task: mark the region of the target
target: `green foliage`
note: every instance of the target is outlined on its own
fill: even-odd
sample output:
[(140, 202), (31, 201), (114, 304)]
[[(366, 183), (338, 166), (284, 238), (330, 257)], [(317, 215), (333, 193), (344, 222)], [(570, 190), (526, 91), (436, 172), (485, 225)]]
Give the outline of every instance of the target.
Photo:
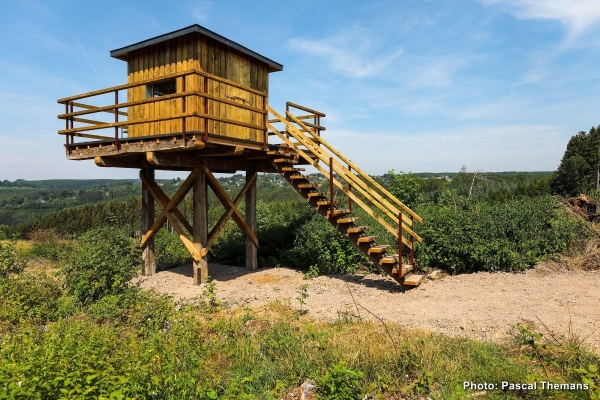
[(5, 279), (14, 274), (18, 274), (22, 272), (25, 266), (24, 262), (19, 258), (15, 249), (14, 243), (0, 242), (0, 279)]
[(318, 271), (318, 275), (337, 273), (350, 273), (356, 270), (360, 264), (368, 262), (366, 256), (362, 253), (346, 238), (318, 214), (314, 214), (314, 216), (297, 230), (293, 248), (286, 254), (286, 260), (289, 265), (296, 268), (306, 269), (310, 266), (313, 266), (313, 271)]
[(418, 263), (422, 266), (430, 266), (458, 272), (485, 270), (492, 271), (516, 271), (525, 269), (544, 259), (556, 254), (565, 253), (573, 246), (586, 239), (589, 233), (585, 225), (567, 215), (563, 210), (557, 200), (551, 197), (544, 197), (513, 200), (498, 204), (492, 204), (456, 195), (447, 191), (440, 199), (440, 206), (425, 206), (417, 210), (424, 220), (423, 224), (418, 227), (418, 232), (423, 238), (423, 242), (417, 246), (415, 252)]
[(40, 258), (48, 260), (58, 264), (62, 264), (66, 262), (74, 250), (72, 241), (66, 239), (64, 235), (57, 233), (55, 229), (44, 229), (33, 232), (28, 235), (32, 246), (24, 252), (27, 258)]
[(69, 265), (64, 268), (65, 283), (69, 293), (75, 296), (83, 303), (90, 303), (98, 300), (106, 295), (123, 293), (127, 287), (127, 282), (135, 275), (139, 265), (140, 253), (137, 246), (119, 230), (109, 227), (105, 227), (92, 230), (84, 234), (80, 237), (72, 259)]
[(4, 324), (17, 325), (24, 320), (41, 324), (51, 321), (55, 321), (61, 314), (62, 307), (60, 299), (62, 292), (60, 285), (54, 278), (50, 277), (44, 272), (29, 272), (8, 279), (0, 280), (0, 292), (3, 294), (0, 297), (0, 325)]
[(349, 369), (346, 363), (342, 361), (333, 365), (317, 380), (318, 394), (317, 398), (327, 400), (352, 400), (359, 399), (361, 395), (361, 386), (364, 375), (362, 372)]
[(157, 270), (162, 270), (186, 264), (192, 261), (191, 255), (177, 234), (168, 232), (166, 229), (160, 229), (155, 236), (155, 251)]
[(594, 190), (598, 190), (597, 184), (600, 171), (600, 126), (596, 128), (592, 127), (588, 133), (580, 132), (569, 140), (567, 147), (556, 174), (551, 184), (554, 191), (559, 194), (566, 196), (574, 196)]
[(422, 179), (411, 173), (404, 173), (401, 171), (397, 174), (392, 170), (387, 173), (386, 177), (388, 178), (388, 190), (397, 198), (410, 208), (414, 208), (423, 201), (423, 197), (421, 183)]

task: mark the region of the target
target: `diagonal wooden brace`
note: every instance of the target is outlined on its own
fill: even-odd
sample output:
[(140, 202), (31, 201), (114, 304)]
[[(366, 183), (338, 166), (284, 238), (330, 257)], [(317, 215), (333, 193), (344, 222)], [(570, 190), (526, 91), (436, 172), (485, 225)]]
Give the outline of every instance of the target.
[(148, 240), (154, 236), (167, 219), (166, 213), (173, 213), (178, 218), (191, 235), (192, 228), (183, 215), (176, 208), (191, 188), (195, 178), (200, 172), (198, 168), (195, 168), (190, 174), (170, 201), (167, 196), (157, 184), (146, 179), (140, 174), (143, 184), (149, 188), (151, 187), (152, 189), (151, 193), (161, 208), (163, 210), (159, 216), (142, 239), (141, 246), (143, 246)]
[(232, 212), (231, 216), (246, 236), (258, 247), (258, 239), (250, 227), (247, 223), (235, 204), (231, 200), (228, 195), (208, 168), (206, 164), (202, 164), (202, 169), (205, 173), (207, 181), (209, 185), (217, 197), (226, 209)]
[[(209, 234), (209, 236), (206, 247), (208, 249), (210, 249), (212, 245), (217, 238), (223, 228), (233, 213), (233, 208), (231, 208), (226, 211), (213, 228)], [(257, 174), (255, 172), (251, 178), (244, 187), (233, 202), (234, 206), (237, 207), (243, 198), (257, 178)]]
[[(145, 176), (141, 175), (142, 182), (146, 187), (160, 207), (163, 209), (162, 215), (169, 221), (178, 234), (180, 239), (188, 250), (194, 259), (194, 260), (198, 261), (207, 254), (207, 250), (202, 248), (198, 250), (194, 244), (188, 238), (177, 220), (167, 208), (172, 203), (177, 205), (185, 195), (191, 186), (186, 189), (184, 185), (189, 180), (193, 181), (199, 172), (199, 169), (196, 168), (184, 183), (172, 200), (166, 205), (159, 194), (160, 187), (154, 183), (147, 180)], [(143, 247), (144, 242), (142, 242)]]

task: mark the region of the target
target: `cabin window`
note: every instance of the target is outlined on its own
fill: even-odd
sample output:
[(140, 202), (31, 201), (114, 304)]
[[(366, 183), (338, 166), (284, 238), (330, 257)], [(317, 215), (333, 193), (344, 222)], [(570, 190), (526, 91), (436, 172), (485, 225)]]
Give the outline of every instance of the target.
[(168, 80), (162, 81), (146, 85), (146, 98), (150, 98), (163, 96), (176, 93), (176, 79), (172, 79)]

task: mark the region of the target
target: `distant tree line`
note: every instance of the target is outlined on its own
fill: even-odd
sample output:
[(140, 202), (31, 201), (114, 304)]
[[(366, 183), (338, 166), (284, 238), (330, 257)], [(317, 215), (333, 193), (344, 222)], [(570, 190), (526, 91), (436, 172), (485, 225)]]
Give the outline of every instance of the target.
[(553, 191), (564, 196), (575, 196), (581, 193), (587, 193), (600, 190), (600, 126), (590, 128), (588, 133), (582, 131), (572, 137), (569, 141), (565, 152), (551, 185)]

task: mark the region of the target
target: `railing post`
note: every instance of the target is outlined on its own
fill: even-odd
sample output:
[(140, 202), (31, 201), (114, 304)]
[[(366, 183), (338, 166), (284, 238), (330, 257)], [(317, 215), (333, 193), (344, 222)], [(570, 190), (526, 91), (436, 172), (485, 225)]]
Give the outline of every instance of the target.
[[(289, 116), (288, 118), (287, 114), (289, 111), (289, 104), (290, 103), (286, 102), (286, 120), (290, 121), (289, 120)], [(287, 127), (286, 127), (285, 131), (287, 139), (289, 140), (290, 136)], [(286, 150), (289, 151), (290, 147), (287, 143), (286, 146)]]
[[(412, 235), (411, 235), (409, 239), (410, 243), (411, 243), (410, 254), (410, 265), (413, 266), (414, 266), (414, 239)], [(414, 219), (412, 215), (410, 215), (411, 225), (411, 229), (414, 233)]]
[[(120, 150), (120, 144), (118, 138), (118, 126), (115, 126), (114, 128), (115, 142), (115, 146), (117, 150)], [(114, 94), (115, 96), (115, 106), (118, 105), (119, 101), (118, 96), (118, 90), (115, 90)], [(113, 122), (118, 123), (118, 108), (115, 108), (114, 113), (115, 117)]]
[[(182, 139), (185, 143), (187, 138), (186, 137), (186, 119), (184, 115), (182, 118)], [(185, 114), (186, 110), (186, 96), (182, 96), (182, 113)], [(186, 77), (184, 74), (182, 77), (182, 92), (186, 92)]]
[[(69, 134), (65, 135), (66, 145), (66, 149), (69, 155), (70, 153), (71, 155), (71, 149), (69, 141)], [(69, 124), (70, 125), (69, 121), (71, 119), (68, 117), (66, 118), (65, 119), (65, 129), (69, 129), (70, 128)], [(65, 104), (65, 113), (69, 113), (69, 104), (67, 101)]]
[(330, 194), (330, 217), (332, 217), (334, 213), (334, 200), (333, 195), (334, 197), (333, 186), (333, 157), (330, 157), (329, 163), (330, 165), (330, 173), (329, 182), (330, 188), (329, 186)]
[(398, 219), (398, 260), (399, 268), (400, 272), (402, 270), (403, 262), (403, 244), (402, 240), (403, 236), (402, 219), (402, 214), (403, 213), (399, 212)]
[(208, 98), (206, 97), (208, 94), (208, 77), (204, 75), (203, 80), (203, 92), (205, 95), (203, 102), (204, 108), (204, 114), (206, 115), (204, 119), (204, 133), (203, 140), (205, 143), (208, 139), (209, 123), (209, 121), (207, 117), (209, 113), (208, 104)]
[(263, 95), (263, 109), (265, 112), (265, 114), (263, 114), (263, 130), (264, 128), (263, 135), (263, 147), (262, 145), (263, 150), (267, 150), (268, 146), (268, 134), (267, 123), (268, 119), (267, 104), (267, 97)]
[[(348, 196), (348, 208), (351, 214), (352, 210), (352, 200), (350, 196)], [(348, 181), (348, 188), (349, 192), (352, 192), (352, 188), (351, 181)], [(348, 170), (350, 174), (352, 173), (350, 164), (349, 166), (348, 164)]]

